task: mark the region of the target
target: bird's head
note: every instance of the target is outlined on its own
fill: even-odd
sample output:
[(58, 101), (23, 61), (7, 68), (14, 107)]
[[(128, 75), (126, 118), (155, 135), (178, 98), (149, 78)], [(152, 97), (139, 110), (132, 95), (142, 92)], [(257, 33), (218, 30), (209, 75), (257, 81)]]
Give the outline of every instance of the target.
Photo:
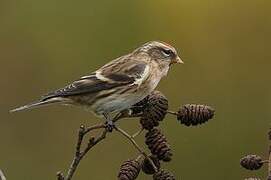
[(178, 55), (176, 49), (172, 46), (166, 43), (158, 41), (152, 41), (144, 44), (136, 50), (137, 52), (146, 54), (149, 58), (150, 56), (150, 61), (154, 61), (158, 63), (160, 65), (169, 66), (176, 63), (182, 64), (183, 62), (179, 56)]

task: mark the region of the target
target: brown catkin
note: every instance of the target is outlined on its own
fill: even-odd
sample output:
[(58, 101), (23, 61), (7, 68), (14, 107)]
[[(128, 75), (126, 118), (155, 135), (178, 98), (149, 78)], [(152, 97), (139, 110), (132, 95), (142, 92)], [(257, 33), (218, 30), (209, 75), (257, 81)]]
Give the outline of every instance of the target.
[[(142, 164), (142, 171), (146, 174), (154, 174), (155, 172), (155, 171), (152, 165), (147, 158), (145, 158)], [(158, 170), (160, 169), (160, 162), (158, 158), (153, 155), (149, 156), (149, 157), (152, 161)]]
[(191, 126), (189, 125), (195, 126), (206, 122), (210, 119), (213, 118), (215, 110), (209, 106), (205, 105), (193, 104), (187, 104), (183, 106), (182, 106), (177, 113), (177, 118), (181, 123), (187, 126)]
[(123, 163), (120, 168), (120, 170), (118, 176), (118, 180), (135, 180), (139, 174), (139, 173), (141, 169), (141, 163), (135, 160), (128, 160), (124, 162)]
[(175, 178), (173, 174), (172, 173), (165, 170), (161, 170), (159, 171), (153, 175), (153, 180), (175, 180)]
[(159, 129), (155, 128), (152, 129), (146, 133), (145, 138), (145, 142), (148, 147), (153, 155), (154, 155), (160, 160), (162, 160), (166, 162), (171, 160), (172, 154), (171, 150), (166, 138)]
[(244, 157), (240, 160), (240, 165), (244, 168), (250, 170), (257, 170), (261, 168), (263, 164), (261, 157), (257, 155), (248, 155)]

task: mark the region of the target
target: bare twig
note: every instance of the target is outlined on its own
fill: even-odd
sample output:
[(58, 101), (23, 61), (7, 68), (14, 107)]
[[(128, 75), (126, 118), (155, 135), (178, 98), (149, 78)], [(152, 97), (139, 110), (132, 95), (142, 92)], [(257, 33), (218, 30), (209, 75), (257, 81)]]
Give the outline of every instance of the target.
[(143, 126), (141, 129), (132, 135), (132, 138), (134, 138), (141, 134), (144, 130)]
[(135, 160), (138, 161), (142, 160), (142, 157), (145, 157), (141, 154), (139, 154)]
[[(80, 162), (83, 158), (89, 151), (90, 149), (104, 139), (105, 139), (107, 132), (108, 134), (108, 129), (104, 123), (103, 123), (88, 127), (81, 125), (79, 129), (77, 142), (73, 159), (66, 176), (61, 172), (57, 172), (57, 179), (60, 180), (71, 180)], [(114, 125), (114, 128), (132, 142), (132, 143), (136, 148), (144, 157), (148, 159), (156, 172), (157, 172), (157, 168), (153, 162), (149, 157), (138, 145), (134, 139), (134, 137), (135, 137), (140, 134), (143, 130), (144, 129), (142, 129), (136, 133), (132, 136), (131, 136), (123, 130), (119, 128)], [(87, 145), (83, 150), (82, 147), (82, 143), (86, 134), (97, 129), (104, 129), (102, 133), (99, 135), (95, 137), (90, 137), (89, 141)], [(114, 123), (123, 118), (132, 117), (134, 116), (130, 115), (126, 112), (124, 113), (120, 113), (115, 116), (112, 121), (114, 122)], [(139, 158), (141, 157), (140, 155)]]
[(168, 110), (167, 113), (173, 115), (178, 115), (178, 112)]
[(6, 176), (5, 178), (4, 174), (0, 168), (0, 180), (6, 180)]
[(126, 132), (120, 128), (116, 126), (114, 126), (114, 129), (119, 132), (130, 141), (139, 152), (150, 162), (153, 167), (153, 168), (155, 171), (156, 173), (158, 170), (155, 164), (154, 163), (149, 157), (140, 147), (136, 142), (133, 137)]
[[(74, 157), (67, 174), (66, 177), (60, 172), (57, 173), (57, 179), (60, 180), (71, 180), (79, 164), (82, 159), (87, 153), (90, 149), (104, 139), (105, 139), (107, 132), (106, 126), (103, 124), (99, 124), (85, 128), (83, 125), (81, 125), (78, 134), (78, 138), (75, 153)], [(103, 132), (99, 135), (95, 137), (91, 137), (86, 147), (82, 150), (82, 148), (81, 148), (83, 140), (86, 134), (87, 134), (93, 130), (100, 129), (104, 128)]]

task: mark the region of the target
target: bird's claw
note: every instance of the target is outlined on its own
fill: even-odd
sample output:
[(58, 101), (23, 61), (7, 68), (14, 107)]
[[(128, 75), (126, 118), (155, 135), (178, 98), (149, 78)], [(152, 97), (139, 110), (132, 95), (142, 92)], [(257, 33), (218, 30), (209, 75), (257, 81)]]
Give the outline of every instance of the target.
[(108, 132), (112, 132), (115, 126), (114, 122), (111, 120), (110, 121), (106, 121), (105, 124), (105, 128), (106, 128)]

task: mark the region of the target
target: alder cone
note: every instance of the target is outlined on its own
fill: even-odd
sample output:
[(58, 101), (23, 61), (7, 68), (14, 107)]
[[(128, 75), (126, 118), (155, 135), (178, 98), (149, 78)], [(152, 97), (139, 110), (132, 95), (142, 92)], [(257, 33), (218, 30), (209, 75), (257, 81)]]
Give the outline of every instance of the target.
[(128, 160), (124, 162), (123, 163), (120, 168), (120, 170), (118, 176), (118, 180), (135, 180), (139, 174), (139, 173), (141, 169), (141, 163), (135, 160)]
[(160, 160), (167, 162), (171, 160), (172, 154), (171, 149), (168, 143), (166, 138), (159, 129), (155, 128), (152, 129), (146, 133), (145, 138), (145, 142), (148, 147), (153, 155), (154, 155)]
[(193, 104), (187, 104), (183, 106), (182, 106), (177, 113), (177, 118), (180, 122), (180, 123), (185, 125), (188, 126), (194, 126), (202, 124), (213, 118), (215, 110), (209, 106), (205, 105)]

